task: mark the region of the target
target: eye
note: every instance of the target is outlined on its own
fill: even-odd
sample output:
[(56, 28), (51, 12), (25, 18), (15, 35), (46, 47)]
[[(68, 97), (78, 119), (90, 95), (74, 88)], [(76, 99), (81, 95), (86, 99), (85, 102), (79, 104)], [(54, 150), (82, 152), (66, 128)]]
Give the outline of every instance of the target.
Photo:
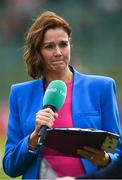
[(46, 49), (53, 49), (54, 47), (54, 45), (52, 44), (48, 44), (43, 47)]
[(65, 41), (61, 42), (59, 46), (62, 48), (64, 48), (68, 46), (68, 42), (63, 42)]

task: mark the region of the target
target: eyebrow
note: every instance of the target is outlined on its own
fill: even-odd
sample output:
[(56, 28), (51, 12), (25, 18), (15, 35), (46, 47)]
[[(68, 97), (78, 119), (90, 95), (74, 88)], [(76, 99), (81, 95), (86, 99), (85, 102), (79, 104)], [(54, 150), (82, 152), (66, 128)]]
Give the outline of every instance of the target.
[[(44, 42), (43, 45), (52, 44), (56, 44), (54, 42), (50, 41), (48, 42)], [(58, 43), (63, 42), (68, 43), (68, 40), (62, 40)]]

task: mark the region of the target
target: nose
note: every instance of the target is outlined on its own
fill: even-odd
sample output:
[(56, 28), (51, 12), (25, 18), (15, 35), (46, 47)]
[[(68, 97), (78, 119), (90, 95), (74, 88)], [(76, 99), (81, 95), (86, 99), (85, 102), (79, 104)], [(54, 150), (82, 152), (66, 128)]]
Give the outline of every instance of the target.
[(56, 47), (54, 51), (54, 56), (61, 56), (62, 54), (60, 47)]

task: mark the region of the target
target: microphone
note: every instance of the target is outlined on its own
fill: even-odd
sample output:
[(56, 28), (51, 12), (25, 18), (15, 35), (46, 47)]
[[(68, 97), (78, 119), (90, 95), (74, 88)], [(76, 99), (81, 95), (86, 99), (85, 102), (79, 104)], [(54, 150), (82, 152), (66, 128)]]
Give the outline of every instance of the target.
[[(67, 87), (65, 83), (61, 80), (53, 80), (48, 86), (45, 92), (43, 100), (43, 109), (48, 107), (52, 109), (54, 113), (55, 112), (58, 111), (62, 106), (64, 103), (66, 96), (67, 91)], [(41, 126), (38, 136), (39, 136), (38, 140), (38, 144), (40, 147), (43, 143), (45, 138), (47, 128), (50, 128), (45, 125)]]

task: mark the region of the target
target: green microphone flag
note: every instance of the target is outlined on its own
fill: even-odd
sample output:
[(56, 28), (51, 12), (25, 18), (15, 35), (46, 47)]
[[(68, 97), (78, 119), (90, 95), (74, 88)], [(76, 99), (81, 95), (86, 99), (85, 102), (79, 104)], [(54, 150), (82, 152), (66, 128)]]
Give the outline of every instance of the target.
[(67, 91), (67, 87), (65, 83), (63, 81), (59, 80), (55, 80), (51, 82), (48, 86), (43, 99), (43, 105), (44, 107), (53, 106), (56, 110), (57, 111), (61, 108), (64, 103), (66, 96)]

